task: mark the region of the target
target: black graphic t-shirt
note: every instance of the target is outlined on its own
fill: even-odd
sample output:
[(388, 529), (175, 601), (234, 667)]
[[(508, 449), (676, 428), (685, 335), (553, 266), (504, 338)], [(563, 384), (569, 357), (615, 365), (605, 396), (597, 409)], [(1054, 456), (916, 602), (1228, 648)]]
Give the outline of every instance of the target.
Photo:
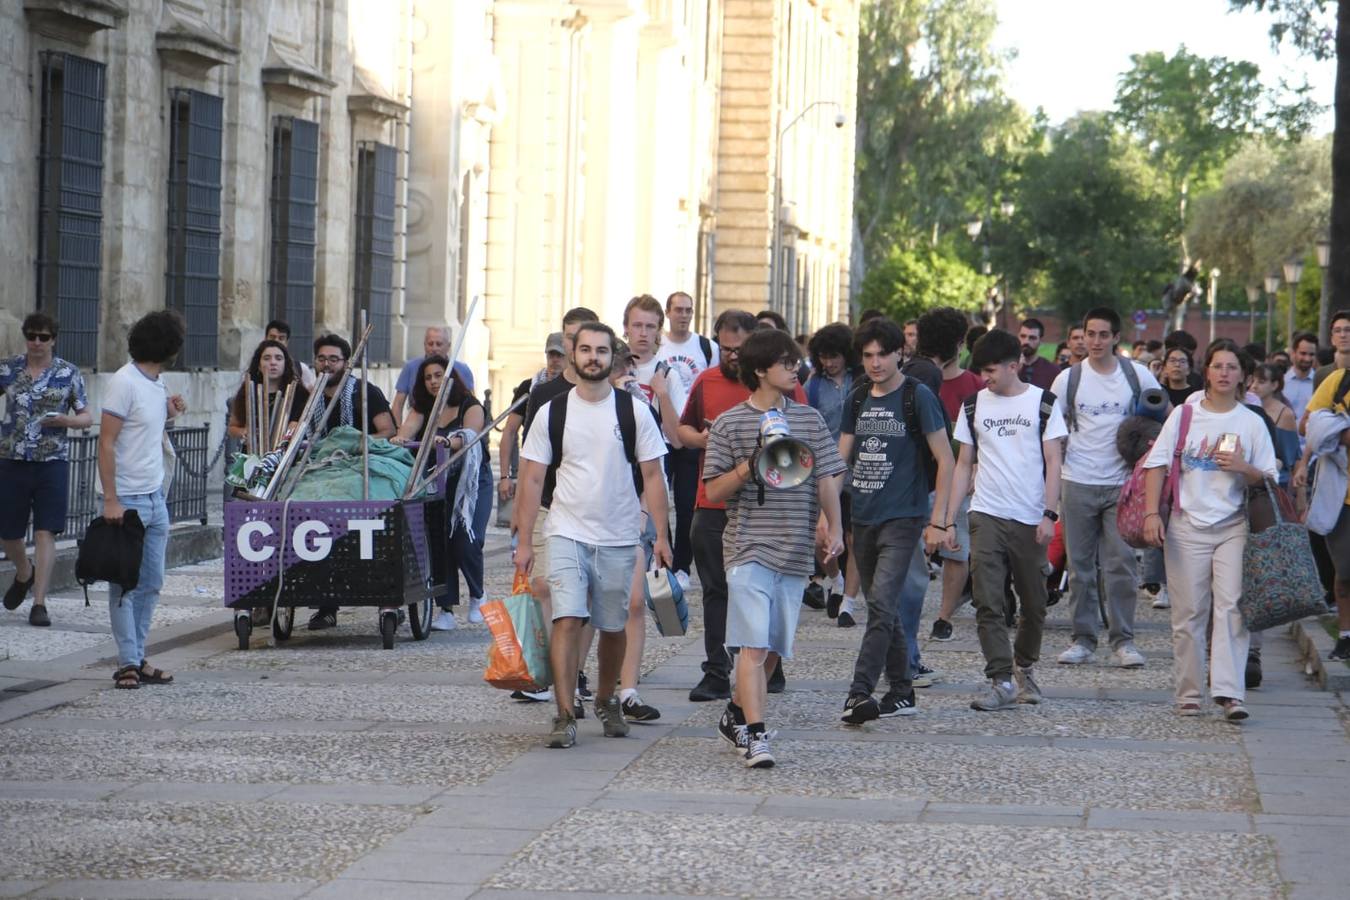
[(916, 440), (926, 440), (925, 435), (939, 431), (945, 432), (946, 421), (939, 399), (926, 385), (915, 385), (914, 406), (923, 435), (909, 436), (904, 416), (902, 399), (904, 391), (902, 384), (883, 397), (866, 395), (855, 422), (846, 414), (840, 430), (855, 437), (850, 484), (852, 522), (856, 524), (873, 525), (899, 518), (927, 516), (929, 511), (926, 471), (918, 455)]

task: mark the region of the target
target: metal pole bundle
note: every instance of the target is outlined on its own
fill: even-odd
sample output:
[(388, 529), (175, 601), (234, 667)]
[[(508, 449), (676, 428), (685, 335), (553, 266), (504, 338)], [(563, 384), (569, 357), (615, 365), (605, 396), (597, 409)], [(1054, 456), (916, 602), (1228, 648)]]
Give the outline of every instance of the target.
[[(361, 358), (362, 373), (361, 378), (361, 448), (362, 470), (363, 500), (368, 501), (370, 497), (369, 450), (368, 377), (368, 347), (363, 343)], [(360, 313), (360, 324), (364, 334), (367, 329), (368, 312), (363, 308)]]
[(418, 475), (426, 462), (429, 453), (433, 445), (437, 422), (445, 404), (453, 377), (453, 370), (467, 333), (467, 325), (471, 321), (478, 302), (476, 295), (471, 302), (451, 355), (448, 361), (446, 371), (431, 410), (427, 415), (412, 471), (401, 499), (407, 500), (416, 494), (418, 485)]

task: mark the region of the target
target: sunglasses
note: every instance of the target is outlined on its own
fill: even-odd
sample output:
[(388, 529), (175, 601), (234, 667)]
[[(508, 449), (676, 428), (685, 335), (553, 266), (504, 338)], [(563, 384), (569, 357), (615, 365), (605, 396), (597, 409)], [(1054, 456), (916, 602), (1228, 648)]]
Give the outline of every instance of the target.
[(50, 333), (28, 332), (24, 332), (27, 341), (36, 341), (41, 343), (45, 343), (53, 340), (54, 335)]

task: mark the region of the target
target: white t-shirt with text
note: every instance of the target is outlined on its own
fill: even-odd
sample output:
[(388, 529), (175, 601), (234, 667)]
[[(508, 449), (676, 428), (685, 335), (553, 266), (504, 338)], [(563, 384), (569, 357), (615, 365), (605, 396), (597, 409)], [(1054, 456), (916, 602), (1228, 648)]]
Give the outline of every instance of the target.
[(976, 436), (972, 436), (964, 408), (956, 419), (955, 438), (963, 444), (974, 444), (979, 452), (970, 511), (1031, 525), (1039, 524), (1046, 508), (1042, 441), (1065, 437), (1067, 430), (1058, 404), (1052, 409), (1043, 437), (1040, 432), (1040, 409), (1043, 390), (1029, 384), (1022, 393), (1011, 397), (999, 396), (986, 387), (976, 394), (975, 421)]
[[(1225, 413), (1212, 412), (1202, 404), (1189, 404), (1193, 413), (1181, 459), (1180, 508), (1194, 523), (1204, 526), (1214, 525), (1229, 518), (1244, 506), (1246, 482), (1243, 476), (1220, 469), (1215, 458), (1221, 435), (1231, 433), (1238, 435), (1244, 459), (1274, 479), (1276, 475), (1276, 460), (1268, 429), (1258, 415), (1240, 404)], [(1169, 416), (1146, 459), (1145, 468), (1170, 467), (1179, 434), (1182, 409), (1176, 409)]]
[(153, 493), (161, 489), (164, 478), (163, 453), (162, 443), (167, 421), (167, 392), (162, 379), (151, 379), (129, 361), (109, 378), (103, 400), (102, 411), (122, 420), (122, 427), (114, 443), (116, 475), (115, 488), (118, 497)]
[(670, 366), (672, 375), (670, 392), (672, 402), (677, 413), (681, 414), (697, 374), (719, 363), (719, 349), (716, 343), (710, 340), (711, 361), (706, 358), (700, 345), (700, 336), (692, 331), (683, 342), (674, 342), (668, 333), (663, 334), (661, 344), (657, 349), (655, 358), (667, 362)]
[[(613, 391), (600, 402), (587, 402), (573, 388), (568, 399), (562, 445), (563, 458), (557, 470), (555, 487), (545, 530), (546, 536), (563, 536), (579, 542), (600, 546), (626, 546), (638, 544), (639, 499), (634, 489), (632, 472), (624, 451)], [(668, 451), (654, 417), (635, 404), (636, 454), (639, 463), (660, 458)], [(546, 466), (552, 463), (552, 451), (547, 424), (552, 400), (542, 406), (536, 419), (545, 427), (530, 428), (520, 456)]]
[[(1131, 412), (1131, 388), (1121, 366), (1132, 365), (1138, 377), (1141, 390), (1160, 389), (1159, 383), (1146, 367), (1132, 361), (1117, 358), (1117, 365), (1109, 377), (1098, 374), (1086, 360), (1081, 365), (1082, 376), (1075, 397), (1076, 430), (1069, 433), (1062, 475), (1064, 480), (1087, 485), (1122, 485), (1128, 476), (1128, 469), (1116, 446), (1116, 435), (1121, 423)], [(1066, 411), (1066, 397), (1071, 369), (1066, 369), (1057, 376), (1051, 388), (1056, 397), (1056, 406), (1062, 417)]]

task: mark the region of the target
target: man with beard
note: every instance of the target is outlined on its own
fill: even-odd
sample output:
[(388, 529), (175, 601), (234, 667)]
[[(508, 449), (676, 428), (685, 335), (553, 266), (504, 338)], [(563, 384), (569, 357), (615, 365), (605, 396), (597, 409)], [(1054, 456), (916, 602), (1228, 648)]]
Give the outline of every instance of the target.
[(1069, 354), (1069, 367), (1085, 361), (1088, 354), (1085, 331), (1081, 323), (1075, 323), (1070, 328), (1067, 339)]
[(1029, 318), (1022, 322), (1018, 336), (1021, 352), (1019, 364), (1019, 377), (1025, 383), (1032, 384), (1044, 390), (1048, 390), (1060, 372), (1059, 366), (1040, 356), (1038, 351), (1044, 332), (1044, 326), (1039, 319)]
[[(700, 478), (691, 530), (693, 553), (703, 592), (705, 655), (702, 680), (690, 692), (690, 701), (700, 702), (731, 698), (731, 659), (725, 648), (727, 589), (723, 544), (726, 516), (725, 504), (710, 502), (704, 483)], [(714, 336), (720, 351), (719, 364), (702, 372), (695, 380), (679, 423), (679, 436), (683, 446), (706, 451), (709, 428), (719, 415), (747, 399), (751, 390), (739, 381), (739, 354), (742, 343), (757, 327), (755, 317), (741, 310), (726, 310), (714, 323)], [(769, 682), (769, 692), (781, 692), (783, 683), (780, 668)], [(793, 399), (799, 403), (806, 403), (805, 394), (798, 384)]]
[[(631, 393), (614, 391), (610, 381), (616, 337), (607, 325), (587, 321), (576, 330), (571, 364), (579, 381), (574, 388), (550, 400), (538, 411), (544, 424), (529, 430), (521, 454), (519, 531), (532, 533), (547, 470), (555, 475), (554, 501), (546, 525), (553, 624), (550, 647), (557, 711), (546, 746), (559, 749), (572, 747), (576, 739), (574, 692), (580, 657), (578, 638), (587, 619), (600, 634), (595, 709), (606, 737), (624, 737), (629, 731), (616, 689), (625, 652), (630, 583), (639, 546), (639, 503), (632, 466), (637, 465), (651, 517), (657, 532), (654, 555), (666, 567), (672, 562), (667, 536), (667, 509), (662, 461), (666, 446), (652, 416), (636, 414)], [(532, 545), (520, 541), (514, 552), (516, 570), (529, 575), (535, 562)], [(555, 448), (551, 433), (562, 415), (560, 447)]]

